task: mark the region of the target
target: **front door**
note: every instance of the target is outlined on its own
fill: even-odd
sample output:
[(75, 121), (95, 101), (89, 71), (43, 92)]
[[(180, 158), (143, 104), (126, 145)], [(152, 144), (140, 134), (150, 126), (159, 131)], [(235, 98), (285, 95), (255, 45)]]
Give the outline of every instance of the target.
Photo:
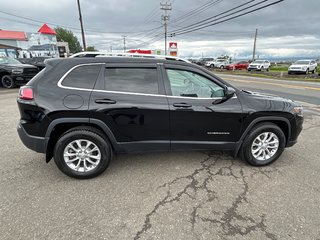
[(174, 149), (184, 148), (193, 149), (233, 149), (235, 142), (239, 140), (242, 123), (242, 107), (236, 95), (226, 101), (222, 101), (224, 94), (224, 85), (210, 75), (197, 69), (182, 67), (178, 67), (174, 65), (166, 65), (163, 72), (170, 110), (171, 148)]

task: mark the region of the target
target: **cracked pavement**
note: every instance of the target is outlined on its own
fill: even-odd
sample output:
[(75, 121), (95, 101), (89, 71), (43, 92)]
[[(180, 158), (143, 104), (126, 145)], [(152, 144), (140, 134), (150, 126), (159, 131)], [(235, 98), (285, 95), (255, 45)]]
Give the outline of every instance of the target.
[(0, 239), (241, 239), (320, 239), (320, 147), (320, 117), (312, 114), (306, 116), (304, 128), (297, 144), (293, 147), (285, 150), (281, 158), (272, 165), (261, 168), (252, 167), (227, 153), (219, 152), (185, 152), (120, 155), (113, 160), (105, 173), (95, 179), (80, 181), (63, 176), (52, 161), (46, 165), (43, 155), (35, 153), (25, 148), (20, 141), (16, 132), (18, 113), (13, 93), (0, 96), (0, 141), (1, 145), (0, 194)]

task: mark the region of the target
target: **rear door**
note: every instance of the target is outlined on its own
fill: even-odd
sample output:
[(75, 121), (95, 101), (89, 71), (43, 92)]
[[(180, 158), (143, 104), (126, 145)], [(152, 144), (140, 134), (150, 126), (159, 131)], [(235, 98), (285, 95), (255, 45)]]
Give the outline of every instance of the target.
[(156, 64), (132, 63), (116, 63), (118, 64), (107, 63), (102, 77), (98, 82), (93, 90), (90, 102), (90, 106), (91, 118), (104, 122), (110, 128), (118, 143), (125, 152), (145, 150), (169, 150), (170, 146), (169, 127), (169, 111), (167, 99), (164, 94), (164, 88), (161, 82), (160, 71)]
[(166, 64), (163, 70), (165, 82), (165, 87), (167, 92), (170, 111), (171, 147), (173, 149), (233, 149), (235, 142), (239, 140), (242, 123), (242, 108), (240, 103), (236, 96), (226, 101), (221, 101), (224, 94), (224, 86), (211, 76), (197, 69), (193, 68)]

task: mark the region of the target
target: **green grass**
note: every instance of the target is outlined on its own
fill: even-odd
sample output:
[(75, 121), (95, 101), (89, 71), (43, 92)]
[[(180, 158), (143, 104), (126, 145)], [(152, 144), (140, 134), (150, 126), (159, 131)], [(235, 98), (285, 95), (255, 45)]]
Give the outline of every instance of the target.
[(270, 67), (270, 71), (279, 72), (287, 72), (288, 70), (289, 65), (274, 65)]

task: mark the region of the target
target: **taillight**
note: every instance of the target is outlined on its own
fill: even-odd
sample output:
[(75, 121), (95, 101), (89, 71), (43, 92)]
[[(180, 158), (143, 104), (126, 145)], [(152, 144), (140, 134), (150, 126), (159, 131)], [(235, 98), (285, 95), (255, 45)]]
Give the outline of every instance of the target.
[(33, 89), (27, 86), (23, 86), (25, 87), (21, 87), (19, 91), (19, 97), (20, 99), (29, 100), (33, 100), (34, 96), (33, 93)]

